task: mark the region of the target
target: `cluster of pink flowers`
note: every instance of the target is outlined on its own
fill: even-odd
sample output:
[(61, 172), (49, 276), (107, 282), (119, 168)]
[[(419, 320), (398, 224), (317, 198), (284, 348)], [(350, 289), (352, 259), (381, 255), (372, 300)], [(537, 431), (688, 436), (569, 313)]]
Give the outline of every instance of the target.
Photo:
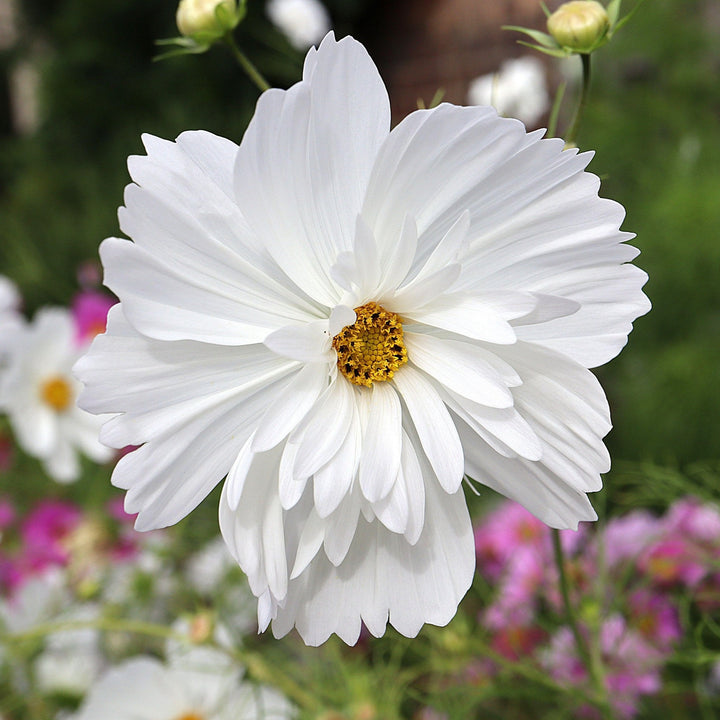
[(97, 574), (114, 563), (132, 560), (138, 552), (138, 534), (132, 529), (134, 517), (123, 512), (120, 498), (110, 501), (102, 514), (95, 515), (70, 502), (61, 500), (42, 500), (22, 518), (9, 498), (0, 498), (0, 535), (2, 542), (0, 553), (0, 598), (12, 598), (25, 583), (54, 569), (67, 573), (69, 581), (76, 586), (96, 579)]
[[(690, 597), (702, 610), (720, 609), (720, 512), (692, 497), (677, 501), (662, 518), (641, 509), (613, 519), (593, 532), (582, 526), (578, 532), (564, 531), (560, 533), (569, 581), (571, 602), (587, 640), (598, 648), (605, 670), (605, 682), (614, 713), (618, 718), (632, 718), (637, 714), (642, 696), (660, 692), (662, 669), (682, 636), (678, 607), (679, 599)], [(510, 660), (531, 657), (559, 683), (587, 688), (591, 679), (580, 659), (570, 626), (553, 624), (552, 620), (564, 617), (550, 530), (517, 504), (505, 502), (483, 519), (475, 531), (478, 571), (494, 589), (494, 601), (482, 611), (480, 621), (489, 631), (492, 650)], [(483, 664), (483, 672), (492, 675), (496, 668), (493, 662)], [(582, 712), (592, 718), (592, 711), (585, 707)]]

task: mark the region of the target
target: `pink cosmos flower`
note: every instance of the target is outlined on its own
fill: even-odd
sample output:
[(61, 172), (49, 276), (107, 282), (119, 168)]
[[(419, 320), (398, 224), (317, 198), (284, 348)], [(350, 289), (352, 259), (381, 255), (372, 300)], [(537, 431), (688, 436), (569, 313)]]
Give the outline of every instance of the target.
[(639, 632), (648, 642), (664, 652), (668, 652), (681, 637), (682, 633), (677, 609), (667, 595), (653, 591), (647, 588), (639, 588), (631, 593), (628, 598), (629, 616), (629, 624)]
[(0, 532), (12, 525), (16, 518), (16, 511), (14, 506), (8, 498), (0, 497)]
[[(636, 717), (642, 696), (657, 693), (661, 687), (661, 670), (665, 657), (663, 653), (645, 640), (641, 634), (628, 628), (625, 619), (616, 614), (607, 618), (601, 626), (599, 640), (605, 671), (605, 681), (614, 716), (623, 720)], [(576, 645), (570, 628), (564, 626), (555, 634), (543, 659), (544, 664), (556, 681), (580, 687), (585, 686), (589, 681), (587, 672), (577, 655)], [(585, 706), (579, 709), (578, 716), (587, 717), (599, 717), (593, 708)]]
[(87, 289), (82, 291), (75, 296), (72, 305), (72, 312), (76, 327), (78, 344), (83, 345), (89, 342), (97, 335), (105, 332), (108, 311), (117, 301), (105, 293)]
[(681, 498), (673, 504), (665, 517), (664, 526), (669, 535), (675, 533), (681, 536), (686, 537), (696, 542), (706, 545), (720, 546), (720, 513), (716, 507), (706, 504), (694, 497)]
[(69, 556), (63, 542), (79, 524), (82, 518), (82, 511), (76, 506), (68, 502), (56, 500), (42, 501), (35, 507), (22, 522), (21, 533), (24, 545), (22, 564), (33, 572), (39, 571), (51, 565), (65, 565)]
[(642, 572), (647, 574), (657, 585), (666, 586), (681, 584), (689, 588), (695, 588), (706, 575), (709, 569), (701, 551), (687, 538), (680, 535), (676, 535), (662, 539), (648, 547), (639, 559), (639, 566)]
[(620, 517), (611, 519), (604, 528), (601, 541), (603, 546), (604, 561), (608, 568), (614, 568), (624, 562), (637, 559), (644, 549), (662, 534), (663, 529), (660, 520), (646, 510), (637, 510)]

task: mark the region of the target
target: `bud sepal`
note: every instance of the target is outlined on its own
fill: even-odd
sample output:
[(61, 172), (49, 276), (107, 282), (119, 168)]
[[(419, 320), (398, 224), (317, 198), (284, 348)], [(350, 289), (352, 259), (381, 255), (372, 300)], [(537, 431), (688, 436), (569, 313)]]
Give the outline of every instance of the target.
[(190, 4), (193, 0), (180, 0), (176, 16), (178, 28), (182, 34), (178, 37), (156, 40), (156, 46), (168, 46), (173, 48), (156, 56), (154, 60), (159, 60), (180, 55), (205, 53), (215, 43), (228, 37), (244, 18), (247, 12), (247, 0), (218, 0), (209, 13), (206, 8), (195, 8)]
[(573, 0), (560, 6), (554, 13), (550, 12), (544, 2), (540, 2), (548, 21), (548, 32), (517, 26), (503, 26), (503, 29), (520, 32), (530, 37), (535, 42), (517, 41), (521, 44), (554, 57), (566, 57), (576, 54), (590, 54), (610, 41), (615, 33), (627, 22), (644, 0), (639, 0), (631, 11), (620, 19), (621, 0), (611, 0), (605, 7), (594, 0)]

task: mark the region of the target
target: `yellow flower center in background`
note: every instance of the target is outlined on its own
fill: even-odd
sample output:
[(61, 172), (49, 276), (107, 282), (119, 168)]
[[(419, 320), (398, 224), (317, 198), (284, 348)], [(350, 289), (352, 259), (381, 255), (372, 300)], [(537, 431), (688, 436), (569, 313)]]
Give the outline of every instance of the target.
[(397, 369), (407, 362), (407, 352), (403, 340), (403, 329), (398, 315), (385, 309), (377, 303), (371, 302), (356, 308), (356, 322), (344, 328), (333, 338), (332, 345), (337, 354), (337, 365), (341, 373), (352, 383), (369, 387), (376, 381), (389, 381)]
[(71, 405), (73, 398), (73, 391), (69, 382), (64, 378), (60, 376), (53, 376), (42, 383), (40, 390), (41, 399), (48, 405), (57, 412), (61, 412), (65, 410)]
[(191, 713), (186, 713), (177, 718), (176, 720), (205, 720), (205, 716), (195, 712), (189, 712)]

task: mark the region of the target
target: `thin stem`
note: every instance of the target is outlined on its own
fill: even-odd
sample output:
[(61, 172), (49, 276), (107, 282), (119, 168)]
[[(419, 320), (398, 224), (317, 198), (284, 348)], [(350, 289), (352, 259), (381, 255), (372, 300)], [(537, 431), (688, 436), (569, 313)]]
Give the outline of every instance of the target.
[(551, 138), (555, 137), (559, 115), (567, 84), (566, 82), (562, 82), (559, 86), (553, 103), (548, 122), (547, 137)]
[[(72, 630), (91, 629), (108, 632), (124, 632), (178, 640), (188, 642), (188, 636), (171, 628), (141, 621), (122, 619), (98, 618), (93, 620), (52, 622), (39, 625), (21, 633), (0, 633), (0, 644), (19, 644), (59, 632)], [(206, 643), (221, 651), (232, 654), (247, 670), (250, 676), (257, 681), (272, 685), (277, 688), (286, 696), (305, 709), (314, 710), (318, 709), (318, 701), (290, 677), (281, 672), (277, 666), (270, 667), (259, 653), (247, 650), (234, 648), (231, 652), (225, 647), (210, 642)]]
[(227, 44), (230, 48), (237, 60), (250, 79), (258, 88), (262, 93), (272, 87), (254, 65), (238, 46), (231, 32), (229, 32), (224, 39)]
[(581, 92), (572, 122), (570, 127), (566, 133), (565, 140), (567, 146), (575, 146), (577, 136), (589, 93), (589, 89), (591, 76), (591, 69), (590, 54), (584, 53), (580, 55), (582, 63), (582, 68), (583, 76)]
[(565, 567), (565, 560), (559, 532), (557, 529), (552, 529), (552, 539), (555, 562), (558, 570), (560, 588), (565, 616), (572, 632), (580, 659), (589, 675), (595, 694), (594, 702), (602, 712), (603, 716), (609, 720), (613, 717), (608, 699), (600, 651), (597, 643), (588, 643), (582, 634), (571, 602), (568, 579)]

